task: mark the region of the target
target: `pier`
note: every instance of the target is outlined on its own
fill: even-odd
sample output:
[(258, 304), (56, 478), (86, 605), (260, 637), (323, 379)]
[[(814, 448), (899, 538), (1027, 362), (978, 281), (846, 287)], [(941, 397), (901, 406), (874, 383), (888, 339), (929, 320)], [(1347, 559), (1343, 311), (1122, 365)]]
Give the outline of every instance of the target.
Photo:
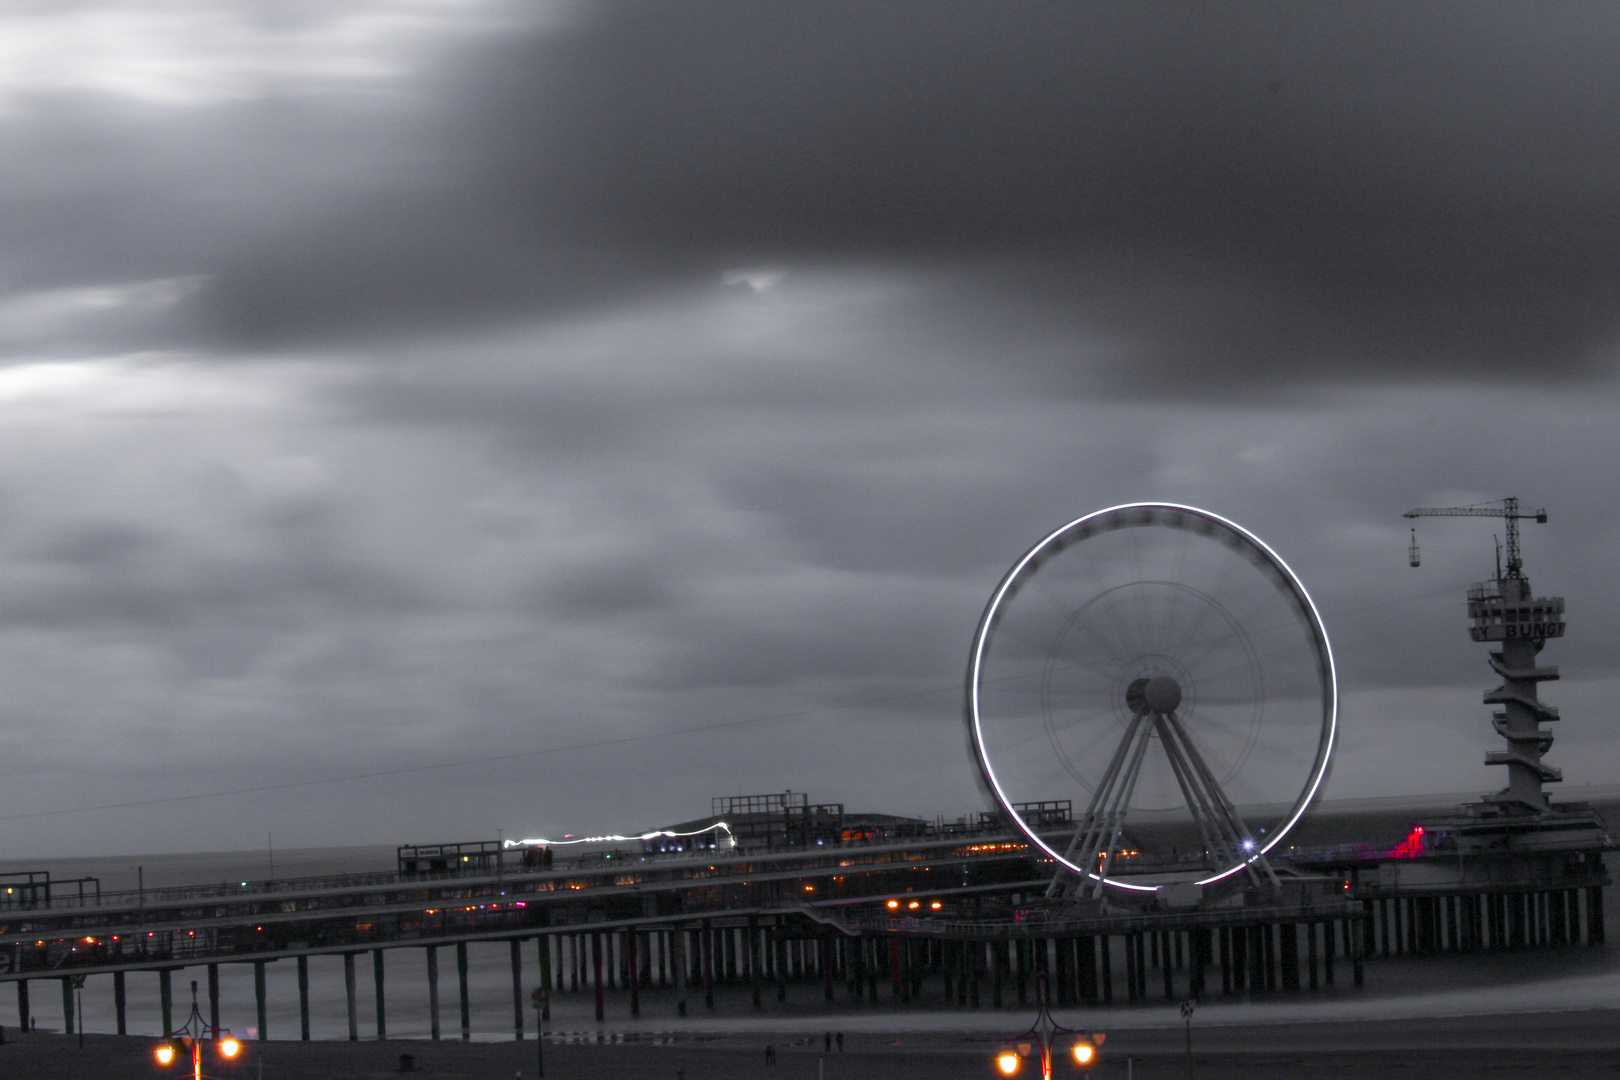
[[(0, 896), (0, 981), (17, 983), (18, 1023), (26, 1029), (40, 984), (58, 983), (66, 1028), (74, 1029), (73, 980), (110, 978), (120, 1034), (130, 993), (158, 996), (165, 1028), (174, 1022), (173, 971), (203, 967), (208, 1016), (217, 1020), (221, 964), (252, 966), (260, 1038), (270, 1038), (265, 971), (271, 963), (292, 963), (298, 970), (299, 1038), (310, 1038), (309, 958), (341, 957), (348, 1038), (387, 1038), (387, 989), (402, 979), (427, 981), (432, 1038), (471, 1038), (468, 945), (505, 942), (511, 961), (511, 1037), (521, 1039), (549, 1020), (555, 994), (584, 995), (597, 1021), (643, 1015), (645, 990), (676, 1018), (717, 1008), (717, 987), (741, 988), (755, 1010), (769, 998), (993, 1009), (1028, 1005), (1037, 973), (1046, 972), (1056, 1003), (1094, 1005), (1358, 987), (1367, 960), (1389, 956), (1602, 943), (1602, 854), (1545, 853), (1546, 864), (1515, 880), (1475, 857), (1470, 882), (1455, 878), (1456, 855), (1442, 833), (1423, 842), (1293, 849), (1274, 859), (1285, 885), (1268, 899), (1226, 907), (1057, 914), (1042, 899), (1054, 871), (1022, 838), (987, 815), (976, 823), (851, 831), (852, 839), (756, 832), (746, 847), (661, 852), (653, 843), (562, 857), (487, 842), (405, 847), (393, 872), (114, 891), (87, 879), (61, 884), (38, 872)], [(1057, 812), (1053, 830), (1073, 827)]]

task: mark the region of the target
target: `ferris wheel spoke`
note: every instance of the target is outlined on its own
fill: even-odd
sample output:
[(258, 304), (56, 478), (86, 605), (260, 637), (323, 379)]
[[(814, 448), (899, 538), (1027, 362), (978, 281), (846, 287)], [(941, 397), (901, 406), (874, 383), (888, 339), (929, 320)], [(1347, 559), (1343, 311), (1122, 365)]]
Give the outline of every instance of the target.
[[(1148, 575), (1143, 570), (1141, 549), (1142, 531), (1133, 529), (1127, 533), (1130, 569), (1128, 580), (1133, 583), (1139, 583), (1147, 579)], [(1144, 594), (1138, 586), (1134, 596), (1121, 596), (1122, 601), (1132, 604), (1134, 610), (1127, 614), (1127, 625), (1133, 629), (1145, 634), (1150, 630), (1143, 604)]]
[(1064, 619), (1070, 618), (1073, 613), (1073, 606), (1066, 603), (1054, 594), (1050, 585), (1038, 578), (1034, 583), (1036, 590), (1047, 602), (1058, 616)]
[[(1230, 725), (1212, 723), (1206, 718), (1198, 721), (1199, 725), (1206, 730), (1200, 732), (1200, 744), (1204, 749), (1204, 757), (1221, 767), (1223, 775), (1230, 772), (1242, 759), (1251, 736), (1248, 729)], [(1232, 748), (1235, 743), (1238, 752), (1233, 753)], [(1209, 728), (1217, 729), (1210, 732)]]
[(1228, 595), (1233, 576), (1237, 568), (1234, 563), (1228, 562), (1221, 567), (1213, 582), (1202, 583), (1195, 590), (1206, 602), (1194, 609), (1193, 624), (1189, 631), (1188, 640), (1197, 641), (1197, 628), (1201, 626), (1213, 609), (1220, 609), (1217, 598)]
[[(1103, 726), (1115, 720), (1111, 710), (1093, 709), (1078, 713), (1067, 710), (1046, 710), (1043, 715), (1043, 730), (1051, 745), (1054, 754), (1072, 777), (1088, 788), (1090, 783), (1082, 778), (1069, 759), (1069, 748), (1065, 746), (1065, 736), (1072, 742), (1076, 737), (1076, 733), (1092, 732), (1107, 729)], [(1074, 749), (1084, 749), (1083, 745)]]
[(1234, 647), (1240, 650), (1246, 655), (1254, 655), (1255, 651), (1247, 633), (1243, 629), (1241, 624), (1231, 619), (1230, 615), (1223, 612), (1226, 632), (1210, 634), (1197, 644), (1197, 652), (1184, 660), (1189, 670), (1198, 670), (1205, 661), (1224, 652), (1230, 652)]
[(1159, 606), (1159, 616), (1152, 640), (1152, 650), (1159, 653), (1174, 653), (1192, 639), (1197, 627), (1206, 616), (1209, 598), (1201, 592), (1173, 579), (1157, 582), (1163, 598)]
[(1010, 637), (1021, 645), (1029, 658), (1040, 658), (1041, 666), (1040, 671), (1044, 673), (1049, 662), (1052, 648), (1050, 638), (1044, 641), (1030, 637), (1022, 627), (1011, 627), (1003, 626), (998, 632), (998, 637), (1003, 636)]
[[(1154, 636), (1154, 644), (1156, 651), (1165, 651), (1171, 632), (1171, 611), (1178, 594), (1173, 592), (1165, 593), (1157, 630)], [(1168, 582), (1178, 582), (1185, 579), (1186, 558), (1190, 540), (1184, 533), (1177, 537), (1173, 565), (1168, 576)]]
[(1237, 734), (1247, 730), (1248, 724), (1236, 724), (1201, 708), (1198, 713), (1185, 716), (1178, 715), (1183, 722), (1183, 731), (1188, 730), (1188, 723), (1195, 724), (1201, 728), (1209, 728), (1221, 733)]
[[(1032, 718), (1028, 726), (1029, 732), (1018, 737), (1003, 739), (996, 744), (1003, 754), (1025, 749), (1034, 743), (1049, 740), (1059, 733), (1072, 731), (1081, 727), (1085, 719), (1065, 725), (1060, 729), (1055, 730), (1043, 720), (1037, 722)], [(1105, 712), (1098, 710), (1091, 715), (1092, 725), (1099, 727), (1113, 723), (1115, 719), (1111, 712)]]
[(1088, 622), (1079, 622), (1076, 627), (1097, 647), (1097, 652), (1079, 663), (1111, 669), (1117, 668), (1119, 662), (1133, 653), (1133, 649), (1130, 643), (1117, 639), (1111, 640), (1103, 635), (1099, 629)]
[(1222, 695), (1206, 693), (1200, 693), (1198, 700), (1201, 706), (1250, 706), (1256, 703), (1256, 696), (1249, 694), (1242, 694)]
[[(1215, 684), (1230, 676), (1245, 672), (1249, 674), (1249, 681), (1258, 696), (1261, 689), (1262, 677), (1262, 670), (1256, 657), (1248, 652), (1220, 667), (1212, 669), (1203, 669), (1193, 666), (1188, 667), (1199, 681), (1200, 685)], [(1205, 657), (1206, 662), (1212, 657)]]
[(1114, 627), (1114, 635), (1122, 648), (1128, 652), (1134, 650), (1133, 635), (1128, 633), (1128, 622), (1119, 610), (1115, 600), (1115, 587), (1108, 586), (1090, 560), (1082, 560), (1085, 569), (1091, 577), (1095, 598), (1091, 603), (1101, 603)]
[(1015, 687), (1008, 684), (1025, 683), (1030, 683), (1027, 692), (1039, 692), (1040, 687), (1032, 682), (1044, 677), (1046, 673), (1044, 668), (981, 679), (981, 688), (995, 688), (997, 693), (1019, 692)]
[(1241, 644), (1246, 636), (1241, 628), (1242, 624), (1233, 619), (1229, 612), (1212, 603), (1208, 606), (1222, 616), (1221, 630), (1212, 628), (1197, 638), (1188, 640), (1183, 648), (1191, 652), (1191, 656), (1183, 660), (1190, 670), (1194, 669), (1208, 657), (1235, 642)]
[[(1077, 626), (1092, 642), (1096, 648), (1082, 659), (1077, 660), (1070, 654), (1066, 654), (1066, 663), (1072, 665), (1089, 666), (1101, 672), (1112, 672), (1121, 658), (1130, 655), (1129, 647), (1105, 637), (1088, 621), (1080, 621)], [(1061, 632), (1047, 635), (1045, 641), (1038, 641), (1030, 637), (1025, 627), (1003, 626), (998, 629), (998, 634), (1005, 634), (1022, 644), (1030, 655), (1045, 655), (1048, 666), (1042, 670), (1049, 670), (1057, 644), (1063, 636)]]
[(1054, 682), (1060, 682), (1066, 686), (1077, 685), (1095, 688), (1095, 692), (1107, 694), (1118, 674), (1120, 666), (1127, 661), (1127, 657), (1104, 659), (1082, 659), (1071, 662), (1063, 661), (1054, 663), (1049, 671)]
[(1129, 656), (1140, 651), (1135, 635), (1128, 630), (1128, 617), (1121, 612), (1122, 601), (1115, 590), (1110, 590), (1100, 595), (1099, 599), (1108, 614), (1112, 632), (1111, 638), (1098, 638), (1106, 643), (1105, 647), (1110, 654), (1117, 657)]

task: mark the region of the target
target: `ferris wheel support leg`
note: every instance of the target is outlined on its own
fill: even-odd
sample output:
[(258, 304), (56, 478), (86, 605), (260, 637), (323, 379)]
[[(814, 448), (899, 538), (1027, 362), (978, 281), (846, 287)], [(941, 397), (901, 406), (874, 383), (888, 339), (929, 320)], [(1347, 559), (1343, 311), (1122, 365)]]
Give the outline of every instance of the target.
[(1206, 794), (1198, 784), (1197, 779), (1176, 740), (1173, 732), (1163, 715), (1156, 717), (1155, 723), (1163, 746), (1190, 813), (1197, 825), (1211, 860), (1220, 860), (1227, 857), (1218, 838), (1218, 827), (1214, 823), (1214, 814)]
[[(1148, 733), (1144, 725), (1133, 720), (1117, 753), (1122, 765), (1109, 779), (1107, 790), (1098, 798), (1099, 808), (1094, 820), (1089, 822), (1079, 850), (1086, 852), (1085, 865), (1097, 867), (1092, 878), (1100, 890), (1101, 880), (1106, 874), (1118, 830), (1128, 804), (1127, 779), (1143, 754)], [(1083, 891), (1088, 885), (1083, 879), (1078, 884)]]
[[(1257, 850), (1257, 845), (1247, 827), (1182, 726), (1176, 714), (1172, 711), (1165, 718), (1176, 734), (1177, 740), (1215, 801), (1218, 818), (1238, 841), (1239, 851)], [(1244, 867), (1256, 884), (1260, 883), (1253, 866), (1258, 863), (1273, 887), (1280, 887), (1280, 882), (1262, 852), (1245, 858)]]
[[(1112, 794), (1122, 767), (1135, 740), (1143, 718), (1134, 716), (1125, 735), (1120, 742), (1107, 769), (1099, 782), (1085, 813), (1064, 854), (1072, 862), (1079, 851), (1094, 851), (1106, 829), (1098, 813)], [(1060, 866), (1047, 890), (1047, 897), (1059, 896), (1069, 878)]]
[(1210, 852), (1220, 861), (1236, 861), (1242, 858), (1242, 828), (1234, 828), (1220, 811), (1224, 798), (1218, 787), (1211, 788), (1212, 779), (1206, 784), (1207, 770), (1202, 772), (1195, 767), (1193, 760), (1196, 750), (1189, 746), (1183, 746), (1177, 734), (1185, 735), (1166, 717), (1164, 721), (1166, 752), (1185, 772), (1194, 796), (1189, 802), (1189, 808), (1201, 826), (1214, 831), (1210, 838)]
[(1150, 739), (1150, 729), (1145, 725), (1140, 725), (1137, 742), (1124, 778), (1124, 783), (1114, 801), (1110, 816), (1108, 842), (1103, 859), (1092, 888), (1093, 898), (1100, 897), (1106, 877), (1118, 846), (1121, 832)]

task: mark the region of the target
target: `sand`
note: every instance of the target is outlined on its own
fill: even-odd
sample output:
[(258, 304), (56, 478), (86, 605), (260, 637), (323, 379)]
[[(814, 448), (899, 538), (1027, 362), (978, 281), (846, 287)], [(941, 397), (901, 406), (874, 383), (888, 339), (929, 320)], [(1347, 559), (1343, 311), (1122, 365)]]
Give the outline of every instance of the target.
[[(1400, 1020), (1224, 1025), (1194, 1029), (1193, 1075), (1203, 1080), (1267, 1077), (1447, 1079), (1502, 1077), (1614, 1078), (1620, 1071), (1620, 1010), (1595, 1010)], [(889, 1017), (896, 1031), (847, 1033), (844, 1052), (824, 1053), (820, 1034), (748, 1032), (665, 1036), (605, 1033), (544, 1046), (546, 1080), (928, 1080), (993, 1076), (990, 1059), (1000, 1040), (981, 1032), (909, 1031), (906, 1013)], [(536, 1043), (524, 1042), (274, 1042), (250, 1047), (236, 1063), (205, 1061), (204, 1074), (228, 1080), (327, 1080), (400, 1076), (401, 1054), (413, 1056), (417, 1080), (535, 1077)], [(183, 1077), (190, 1070), (154, 1064), (151, 1039), (92, 1035), (80, 1046), (76, 1038), (52, 1034), (9, 1034), (0, 1051), (0, 1078), (7, 1080), (79, 1080), (86, 1077)], [(1108, 1036), (1106, 1060), (1093, 1077), (1178, 1080), (1186, 1076), (1185, 1031), (1174, 1027), (1118, 1028)], [(768, 1042), (777, 1049), (776, 1065), (766, 1064), (764, 1049)]]

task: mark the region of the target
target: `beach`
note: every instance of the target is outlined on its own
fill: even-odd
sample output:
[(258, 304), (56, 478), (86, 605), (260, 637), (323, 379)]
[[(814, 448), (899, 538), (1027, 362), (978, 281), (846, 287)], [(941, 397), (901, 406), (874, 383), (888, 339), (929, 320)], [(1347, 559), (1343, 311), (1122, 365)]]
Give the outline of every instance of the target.
[[(1237, 1080), (1241, 1077), (1342, 1078), (1382, 1077), (1445, 1080), (1498, 1076), (1555, 1076), (1569, 1080), (1613, 1077), (1620, 1066), (1620, 1011), (1589, 1011), (1409, 1020), (1236, 1025), (1194, 1030), (1193, 1073), (1200, 1080)], [(707, 1034), (672, 1038), (604, 1034), (600, 1043), (593, 1040), (548, 1041), (544, 1048), (545, 1080), (941, 1080), (993, 1076), (991, 1058), (1000, 1041), (981, 1032), (901, 1031), (846, 1034), (844, 1051), (825, 1052), (823, 1038), (794, 1033)], [(225, 1080), (326, 1080), (412, 1076), (423, 1079), (536, 1077), (536, 1045), (532, 1039), (519, 1042), (279, 1042), (247, 1047), (238, 1062), (206, 1061), (204, 1073)], [(186, 1075), (179, 1065), (161, 1068), (152, 1060), (153, 1039), (88, 1035), (82, 1049), (74, 1037), (37, 1033), (18, 1037), (13, 1031), (0, 1049), (0, 1075), (10, 1080), (80, 1080), (85, 1077), (153, 1077)], [(1185, 1078), (1187, 1063), (1183, 1029), (1116, 1029), (1105, 1042), (1106, 1058), (1091, 1076), (1137, 1080)], [(410, 1055), (415, 1070), (401, 1074), (401, 1055)], [(776, 1048), (775, 1065), (766, 1062), (765, 1046)], [(909, 1026), (904, 1015), (890, 1018), (899, 1029)]]

